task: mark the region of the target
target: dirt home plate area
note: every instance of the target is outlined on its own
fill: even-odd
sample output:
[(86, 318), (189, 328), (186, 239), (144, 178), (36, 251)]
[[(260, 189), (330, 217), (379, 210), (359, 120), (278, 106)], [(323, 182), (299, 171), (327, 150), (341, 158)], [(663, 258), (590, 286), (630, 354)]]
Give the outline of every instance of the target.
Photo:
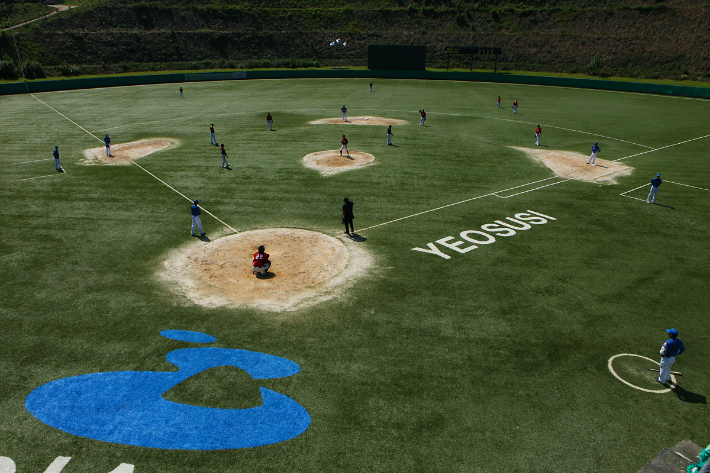
[[(273, 311), (294, 310), (335, 297), (361, 277), (372, 264), (372, 259), (365, 250), (354, 244), (345, 245), (342, 240), (320, 233), (301, 229), (276, 228), (244, 232), (220, 238), (207, 243), (193, 243), (170, 254), (159, 277), (170, 283), (173, 288), (196, 304), (211, 307), (241, 307), (246, 306)], [(252, 274), (252, 257), (260, 245), (264, 245), (272, 263), (269, 273), (263, 277)]]
[(174, 147), (179, 144), (178, 140), (170, 138), (155, 138), (131, 142), (111, 144), (111, 156), (106, 156), (106, 150), (105, 146), (97, 147), (84, 150), (84, 160), (80, 161), (83, 164), (129, 164), (130, 160), (140, 158), (156, 152)]

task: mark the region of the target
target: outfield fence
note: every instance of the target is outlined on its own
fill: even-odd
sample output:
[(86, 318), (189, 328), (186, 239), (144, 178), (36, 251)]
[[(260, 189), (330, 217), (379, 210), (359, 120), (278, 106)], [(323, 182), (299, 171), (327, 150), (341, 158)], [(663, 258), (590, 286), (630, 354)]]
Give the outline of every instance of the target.
[(253, 71), (192, 73), (151, 74), (127, 76), (122, 76), (18, 82), (0, 84), (0, 95), (4, 95), (107, 87), (188, 82), (222, 80), (305, 78), (309, 79), (324, 78), (402, 79), (447, 80), (520, 84), (580, 88), (641, 93), (672, 96), (703, 98), (710, 99), (710, 88), (590, 79), (585, 79), (519, 75), (499, 73), (419, 71), (347, 70), (257, 70)]

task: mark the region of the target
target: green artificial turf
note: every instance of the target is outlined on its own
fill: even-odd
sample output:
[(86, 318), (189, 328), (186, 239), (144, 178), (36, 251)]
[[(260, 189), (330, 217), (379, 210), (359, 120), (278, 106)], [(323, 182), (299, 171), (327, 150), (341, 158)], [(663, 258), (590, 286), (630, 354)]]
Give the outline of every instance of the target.
[[(179, 139), (180, 146), (139, 159), (141, 166), (239, 231), (290, 226), (335, 235), (340, 231), (340, 206), (345, 195), (355, 202), (355, 228), (367, 240), (353, 243), (373, 256), (375, 265), (332, 300), (290, 312), (202, 307), (177, 294), (156, 276), (169, 252), (200, 243), (190, 237), (190, 202), (136, 166), (80, 165), (84, 149), (102, 145), (95, 138), (30, 96), (0, 96), (0, 157), (4, 231), (0, 246), (0, 318), (3, 328), (0, 337), (0, 455), (14, 459), (18, 471), (44, 471), (56, 456), (73, 457), (64, 472), (109, 472), (122, 463), (135, 465), (135, 472), (542, 471), (634, 472), (685, 437), (703, 446), (710, 442), (707, 313), (709, 192), (680, 184), (708, 189), (710, 137), (669, 146), (709, 135), (710, 109), (704, 100), (549, 87), (434, 81), (376, 80), (372, 94), (365, 79), (237, 81), (183, 84), (186, 98), (179, 100), (176, 84), (45, 93), (35, 96), (99, 138), (108, 132), (115, 144), (153, 137)], [(265, 387), (293, 398), (311, 414), (310, 428), (292, 440), (247, 450), (172, 451), (115, 444), (74, 436), (43, 424), (24, 408), (25, 397), (37, 387), (60, 378), (109, 371), (175, 371), (165, 358), (167, 352), (197, 345), (160, 337), (163, 329), (198, 330), (219, 339), (213, 346), (262, 352), (290, 359), (302, 366), (298, 375), (258, 381), (232, 368), (214, 368), (175, 387), (164, 396), (179, 403), (231, 409), (254, 406), (256, 388)], [(599, 158), (622, 160), (635, 170), (615, 185), (570, 181), (503, 199), (491, 195), (386, 224), (382, 223), (555, 176), (550, 170), (509, 146), (533, 147), (536, 123), (541, 123), (544, 149), (588, 153), (593, 141), (600, 144)], [(676, 327), (687, 348), (672, 368), (683, 372), (676, 393), (652, 394), (621, 384), (606, 367), (610, 356), (628, 352), (655, 359), (669, 327)], [(411, 250), (529, 210), (557, 218), (464, 254), (439, 246), (451, 259)], [(337, 148), (344, 132), (352, 149), (375, 154), (375, 165), (326, 177), (300, 164), (306, 153)], [(338, 116), (344, 103), (350, 116), (372, 115), (407, 120), (407, 125), (393, 127), (395, 148), (386, 146), (385, 126), (308, 125), (309, 120)], [(613, 363), (619, 375), (644, 389), (659, 389), (646, 361), (623, 357)], [(664, 180), (654, 206), (619, 194), (640, 187), (626, 195), (645, 200), (650, 179), (660, 172)], [(209, 145), (209, 123), (229, 153), (232, 171), (221, 170), (218, 149)], [(203, 214), (204, 229), (212, 239), (231, 233), (215, 219)], [(54, 176), (53, 145), (59, 145), (66, 174)], [(266, 131), (265, 112), (273, 113), (275, 133)], [(418, 126), (420, 108), (427, 110), (427, 127)], [(513, 98), (521, 103), (517, 115), (511, 112)], [(559, 180), (519, 188), (518, 193)], [(504, 97), (501, 110), (494, 107), (497, 95)]]

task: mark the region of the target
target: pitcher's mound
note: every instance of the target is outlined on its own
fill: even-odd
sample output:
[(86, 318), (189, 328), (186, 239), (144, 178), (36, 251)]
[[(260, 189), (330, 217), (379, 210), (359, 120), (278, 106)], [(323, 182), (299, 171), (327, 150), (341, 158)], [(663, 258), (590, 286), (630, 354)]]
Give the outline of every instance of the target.
[(111, 144), (111, 152), (112, 156), (106, 156), (106, 148), (103, 146), (84, 150), (84, 160), (79, 162), (83, 164), (129, 164), (129, 160), (140, 158), (159, 151), (172, 147), (177, 146), (178, 142), (177, 140), (165, 138), (156, 138), (124, 143)]
[[(165, 270), (159, 275), (165, 280), (172, 282), (177, 291), (184, 294), (195, 303), (203, 306), (252, 307), (271, 311), (293, 310), (335, 297), (344, 289), (352, 284), (371, 264), (371, 259), (365, 251), (356, 245), (347, 248), (341, 240), (324, 234), (300, 229), (276, 228), (246, 232), (217, 239), (208, 243), (191, 244), (188, 248), (174, 252), (164, 264)], [(252, 273), (252, 258), (259, 245), (264, 245), (272, 263), (268, 274), (257, 276)]]
[(362, 167), (370, 164), (374, 162), (375, 158), (372, 154), (358, 151), (351, 151), (349, 158), (345, 153), (341, 156), (339, 150), (328, 150), (308, 154), (303, 158), (304, 166), (320, 171), (321, 175), (326, 176)]
[(402, 125), (407, 124), (405, 120), (394, 119), (370, 116), (362, 116), (358, 117), (349, 117), (347, 122), (343, 121), (342, 117), (338, 118), (328, 118), (320, 119), (309, 122), (309, 124), (332, 124), (355, 125), (378, 125), (382, 126), (395, 125)]
[(635, 168), (616, 162), (609, 161), (597, 158), (594, 165), (587, 164), (589, 157), (579, 153), (555, 150), (549, 150), (518, 147), (510, 147), (524, 152), (530, 157), (543, 163), (549, 168), (558, 176), (573, 179), (594, 182), (605, 182), (609, 184), (617, 184), (616, 177), (621, 176), (630, 175)]

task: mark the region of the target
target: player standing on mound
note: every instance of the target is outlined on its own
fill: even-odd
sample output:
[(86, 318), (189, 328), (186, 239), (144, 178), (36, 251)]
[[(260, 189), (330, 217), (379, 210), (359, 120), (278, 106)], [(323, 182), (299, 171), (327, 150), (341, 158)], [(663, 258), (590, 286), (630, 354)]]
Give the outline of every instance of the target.
[(227, 161), (227, 154), (223, 144), (221, 144), (220, 152), (222, 160), (222, 168), (226, 168), (229, 169), (230, 165)]
[(342, 156), (342, 152), (344, 148), (348, 157), (350, 157), (347, 145), (348, 145), (348, 141), (344, 134), (343, 136), (342, 134), (340, 153), (340, 156)]
[(105, 134), (105, 137), (103, 141), (104, 141), (106, 149), (106, 155), (107, 157), (111, 157), (112, 156), (110, 150), (110, 142), (111, 142), (110, 138), (108, 134)]
[(269, 131), (273, 131), (272, 127), (273, 121), (273, 119), (270, 113), (271, 112), (267, 112), (266, 120), (267, 122), (267, 128)]
[(347, 116), (346, 118), (347, 109), (344, 104), (341, 109), (343, 120), (345, 122), (347, 122)]
[(426, 118), (426, 113), (422, 108), (419, 112), (421, 117), (420, 120), (420, 126), (424, 126), (424, 125)]
[(655, 203), (655, 199), (657, 195), (658, 189), (662, 182), (660, 172), (655, 178), (651, 180), (651, 188), (649, 194), (647, 198), (647, 203)]
[(254, 254), (253, 261), (253, 274), (260, 274), (264, 275), (268, 273), (268, 269), (271, 267), (271, 263), (269, 260), (269, 254), (265, 253), (265, 247), (262, 245), (258, 247), (258, 251)]
[(671, 369), (676, 357), (684, 352), (685, 348), (683, 342), (679, 339), (677, 339), (678, 331), (673, 328), (666, 330), (670, 337), (663, 345), (660, 351), (661, 357), (660, 370), (659, 377), (655, 378), (655, 380), (662, 384), (666, 384), (671, 376)]
[(191, 208), (192, 220), (192, 225), (191, 232), (192, 236), (195, 236), (195, 228), (199, 229), (200, 233), (200, 236), (205, 236), (205, 232), (203, 230), (201, 223), (200, 214), (201, 216), (201, 210), (198, 205), (198, 201), (199, 200), (195, 199)]
[(541, 133), (541, 128), (539, 124), (538, 124), (535, 132), (536, 144), (537, 145), (539, 146), (539, 142)]
[(587, 164), (591, 164), (594, 165), (597, 154), (600, 150), (600, 147), (599, 147), (597, 142), (595, 142), (593, 146), (591, 148), (591, 155), (587, 163)]

